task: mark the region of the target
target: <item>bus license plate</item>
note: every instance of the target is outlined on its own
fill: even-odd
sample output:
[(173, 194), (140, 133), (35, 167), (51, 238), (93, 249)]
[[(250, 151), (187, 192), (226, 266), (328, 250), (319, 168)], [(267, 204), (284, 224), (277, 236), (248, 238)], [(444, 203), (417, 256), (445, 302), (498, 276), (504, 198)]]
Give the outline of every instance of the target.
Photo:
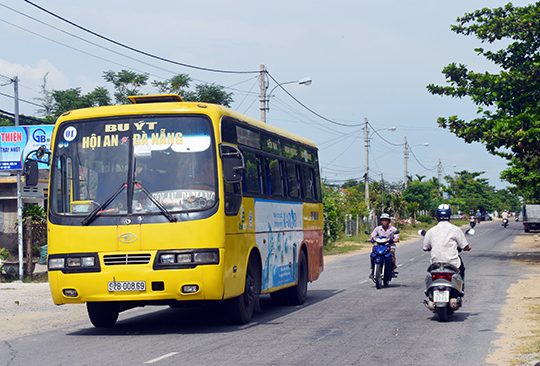
[(108, 291), (110, 292), (133, 291), (145, 291), (146, 287), (146, 285), (144, 281), (116, 281), (114, 282), (108, 282)]
[(448, 302), (449, 300), (449, 291), (445, 290), (445, 291), (434, 290), (433, 295), (433, 301), (437, 303), (438, 302)]

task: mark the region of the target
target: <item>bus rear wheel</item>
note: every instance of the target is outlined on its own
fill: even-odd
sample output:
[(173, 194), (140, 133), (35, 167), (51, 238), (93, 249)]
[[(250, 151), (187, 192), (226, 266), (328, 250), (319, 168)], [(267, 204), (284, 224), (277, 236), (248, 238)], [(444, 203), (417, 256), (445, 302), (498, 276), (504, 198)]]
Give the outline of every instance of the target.
[(292, 305), (301, 305), (304, 303), (307, 296), (308, 276), (308, 265), (306, 256), (304, 252), (300, 251), (298, 266), (298, 280), (296, 285), (287, 289), (288, 293), (289, 300)]
[(116, 324), (119, 314), (119, 308), (117, 304), (109, 302), (87, 302), (87, 310), (91, 323), (97, 328), (105, 328), (112, 327)]
[(228, 311), (231, 321), (235, 324), (245, 324), (251, 321), (255, 309), (259, 300), (259, 296), (261, 288), (261, 274), (260, 267), (254, 259), (250, 257), (246, 274), (244, 293), (236, 298), (229, 300), (228, 305)]

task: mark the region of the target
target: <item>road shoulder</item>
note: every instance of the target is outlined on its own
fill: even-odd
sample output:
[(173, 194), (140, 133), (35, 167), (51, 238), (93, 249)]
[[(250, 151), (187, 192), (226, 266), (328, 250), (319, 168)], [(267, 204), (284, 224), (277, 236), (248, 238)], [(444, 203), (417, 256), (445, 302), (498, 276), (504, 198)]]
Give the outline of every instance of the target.
[(495, 332), (501, 335), (491, 343), (493, 351), (486, 359), (486, 363), (500, 366), (507, 365), (517, 366), (522, 365), (533, 365), (540, 361), (540, 234), (524, 234), (516, 237), (512, 249), (516, 253), (516, 257), (513, 261), (519, 264), (523, 270), (523, 276), (508, 288), (506, 301), (502, 308), (499, 323)]

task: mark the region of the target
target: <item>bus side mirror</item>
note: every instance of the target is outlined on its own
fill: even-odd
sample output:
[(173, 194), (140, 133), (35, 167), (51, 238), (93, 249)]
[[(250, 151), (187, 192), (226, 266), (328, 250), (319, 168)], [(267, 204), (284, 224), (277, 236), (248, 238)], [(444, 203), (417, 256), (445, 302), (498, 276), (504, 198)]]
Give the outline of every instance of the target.
[(26, 186), (36, 186), (38, 183), (39, 173), (38, 162), (33, 160), (26, 160), (24, 164), (24, 174)]
[(237, 183), (241, 182), (243, 174), (245, 168), (243, 156), (239, 149), (232, 145), (222, 143), (220, 146), (220, 153), (222, 161), (223, 169), (223, 175), (225, 182), (230, 183)]

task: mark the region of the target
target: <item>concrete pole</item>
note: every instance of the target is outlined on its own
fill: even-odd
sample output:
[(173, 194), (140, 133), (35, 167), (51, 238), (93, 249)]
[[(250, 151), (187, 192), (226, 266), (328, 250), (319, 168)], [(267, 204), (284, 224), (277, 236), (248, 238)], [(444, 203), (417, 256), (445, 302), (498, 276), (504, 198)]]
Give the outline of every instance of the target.
[(265, 65), (261, 63), (260, 68), (259, 83), (260, 89), (260, 93), (259, 97), (260, 101), (260, 117), (261, 121), (266, 122), (267, 117), (266, 116), (268, 108), (267, 103), (268, 103), (267, 94), (268, 84), (267, 73)]
[(365, 118), (364, 135), (365, 158), (365, 172), (364, 176), (365, 188), (365, 204), (367, 208), (368, 212), (368, 217), (370, 217), (370, 202), (369, 191), (369, 129), (368, 120), (369, 119)]
[(440, 159), (439, 160), (437, 165), (438, 181), (438, 186), (441, 196), (443, 196), (442, 183), (442, 163)]
[[(19, 272), (19, 280), (23, 280), (24, 275), (23, 260), (24, 262), (23, 245), (23, 231), (22, 212), (23, 206), (22, 197), (21, 192), (22, 194), (21, 170), (17, 170), (17, 175), (17, 221), (18, 243)], [(19, 127), (19, 99), (18, 84), (19, 80), (16, 75), (13, 80), (14, 90), (14, 117), (15, 127)], [(24, 169), (24, 164), (22, 168)]]
[(409, 148), (408, 144), (407, 139), (408, 138), (404, 137), (404, 187), (406, 188), (408, 185), (408, 166), (409, 152)]

